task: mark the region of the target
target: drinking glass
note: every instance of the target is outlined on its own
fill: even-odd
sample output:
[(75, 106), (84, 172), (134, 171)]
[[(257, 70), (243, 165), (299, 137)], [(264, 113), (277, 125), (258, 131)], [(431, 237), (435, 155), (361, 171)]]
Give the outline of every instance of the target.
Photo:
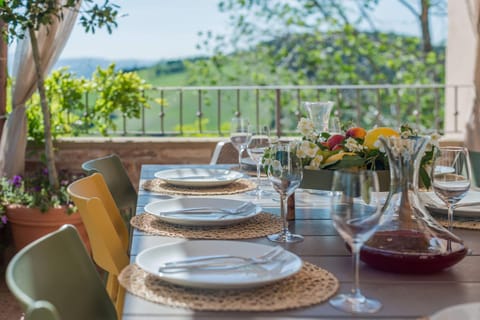
[(242, 168), (241, 163), (242, 156), (246, 148), (248, 142), (249, 136), (248, 127), (250, 122), (246, 118), (238, 117), (234, 117), (231, 121), (230, 138), (231, 142), (238, 151), (239, 152), (238, 161), (240, 169)]
[(431, 180), (433, 190), (438, 197), (446, 204), (448, 211), (448, 228), (451, 232), (453, 221), (453, 214), (455, 206), (466, 194), (470, 188), (471, 183), (469, 155), (467, 149), (463, 147), (452, 147), (440, 147), (435, 155), (432, 166)]
[(252, 160), (256, 162), (257, 176), (257, 184), (255, 194), (257, 199), (261, 198), (263, 191), (260, 186), (261, 182), (261, 169), (263, 156), (266, 150), (270, 145), (270, 140), (269, 136), (270, 132), (268, 126), (263, 126), (257, 127), (253, 126), (249, 126), (249, 139), (247, 145), (247, 151)]
[(293, 234), (289, 231), (286, 217), (287, 203), (287, 199), (300, 185), (303, 175), (303, 169), (301, 161), (296, 154), (297, 142), (289, 142), (279, 141), (271, 146), (270, 155), (271, 153), (271, 160), (268, 167), (268, 177), (275, 191), (279, 193), (280, 199), (281, 218), (283, 223), (283, 227), (280, 233), (269, 235), (268, 239), (272, 241), (287, 243), (302, 241), (303, 239), (302, 235)]
[(339, 170), (334, 172), (332, 184), (331, 205), (331, 215), (334, 227), (351, 248), (353, 261), (354, 283), (350, 293), (340, 294), (330, 299), (329, 303), (336, 308), (345, 311), (353, 313), (373, 313), (378, 311), (382, 306), (380, 302), (374, 299), (368, 298), (361, 293), (359, 281), (359, 257), (361, 248), (364, 242), (370, 238), (375, 232), (379, 225), (379, 221), (382, 213), (381, 211), (378, 178), (376, 172), (367, 170), (353, 171), (345, 171)]

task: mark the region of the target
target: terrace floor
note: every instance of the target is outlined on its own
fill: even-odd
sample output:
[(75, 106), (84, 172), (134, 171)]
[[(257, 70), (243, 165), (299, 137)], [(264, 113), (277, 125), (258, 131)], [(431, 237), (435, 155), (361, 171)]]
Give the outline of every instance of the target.
[(13, 249), (7, 248), (4, 259), (1, 260), (0, 267), (1, 278), (0, 279), (0, 320), (18, 320), (23, 319), (22, 310), (20, 306), (10, 292), (6, 285), (5, 280), (5, 270), (8, 263), (13, 254)]

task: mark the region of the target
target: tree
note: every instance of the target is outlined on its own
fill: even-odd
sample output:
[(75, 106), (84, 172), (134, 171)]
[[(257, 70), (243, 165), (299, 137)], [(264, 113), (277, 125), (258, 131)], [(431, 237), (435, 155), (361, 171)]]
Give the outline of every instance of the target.
[[(223, 84), (262, 85), (271, 84), (314, 85), (318, 84), (335, 85), (390, 84), (419, 84), (442, 83), (444, 78), (444, 48), (433, 47), (427, 53), (423, 49), (422, 39), (418, 37), (386, 33), (377, 30), (372, 12), (381, 0), (346, 1), (329, 0), (281, 1), (277, 0), (225, 0), (220, 2), (219, 9), (225, 13), (229, 13), (233, 34), (230, 38), (210, 33), (202, 34), (201, 42), (198, 47), (213, 56), (211, 58), (187, 64), (192, 85), (207, 80), (212, 85)], [(408, 108), (416, 103), (408, 93), (400, 93), (401, 102), (380, 93), (385, 110), (371, 110), (371, 112), (390, 113), (390, 105), (409, 106), (401, 110), (405, 115), (412, 115)], [(366, 106), (375, 105), (377, 97), (372, 96), (367, 100), (361, 102)], [(433, 97), (426, 97), (421, 106), (433, 105)], [(431, 112), (421, 113), (427, 124), (433, 116)], [(431, 2), (424, 1), (420, 3), (429, 6), (427, 12), (431, 12)], [(345, 112), (349, 112), (351, 105), (343, 105)], [(295, 104), (290, 101), (282, 101), (282, 105)], [(331, 92), (335, 96), (343, 93)], [(442, 1), (437, 1), (434, 5), (439, 5)], [(346, 118), (351, 116), (344, 113)], [(351, 97), (351, 101), (357, 97)]]
[(55, 19), (62, 20), (64, 16), (64, 10), (79, 10), (80, 21), (86, 32), (95, 32), (97, 28), (105, 27), (111, 33), (113, 27), (117, 26), (116, 20), (118, 13), (118, 5), (112, 3), (108, 0), (106, 0), (100, 5), (91, 0), (78, 0), (0, 0), (0, 19), (4, 21), (8, 26), (2, 35), (10, 41), (17, 39), (22, 39), (28, 36), (31, 44), (36, 73), (36, 81), (41, 103), (44, 127), (45, 151), (45, 155), (49, 177), (49, 181), (54, 190), (59, 188), (58, 175), (55, 164), (51, 127), (49, 103), (45, 93), (43, 70), (36, 33), (42, 28), (49, 28)]

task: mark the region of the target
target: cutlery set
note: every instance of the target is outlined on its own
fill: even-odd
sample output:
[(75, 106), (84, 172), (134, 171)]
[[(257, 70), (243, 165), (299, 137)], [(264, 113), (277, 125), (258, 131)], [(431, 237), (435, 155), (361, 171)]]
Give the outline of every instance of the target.
[(285, 252), (282, 247), (276, 246), (262, 255), (255, 257), (249, 257), (229, 255), (199, 256), (177, 261), (167, 262), (163, 264), (159, 267), (158, 271), (163, 273), (182, 272), (193, 270), (232, 270), (252, 265), (267, 264), (273, 262)]

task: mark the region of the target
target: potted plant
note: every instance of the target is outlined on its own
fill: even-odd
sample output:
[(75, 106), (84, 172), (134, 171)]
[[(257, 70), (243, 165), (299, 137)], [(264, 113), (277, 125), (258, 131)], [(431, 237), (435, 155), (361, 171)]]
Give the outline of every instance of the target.
[[(51, 118), (49, 105), (44, 84), (44, 68), (39, 50), (37, 32), (42, 28), (46, 28), (47, 32), (56, 19), (60, 20), (64, 19), (64, 10), (78, 10), (80, 21), (86, 32), (95, 32), (96, 28), (106, 27), (109, 33), (116, 24), (115, 20), (118, 13), (118, 6), (106, 0), (102, 6), (91, 0), (66, 0), (42, 0), (12, 1), (0, 0), (0, 18), (9, 26), (3, 30), (3, 37), (11, 41), (28, 37), (31, 45), (35, 70), (36, 83), (41, 102), (44, 128), (44, 157), (47, 170), (31, 175), (4, 178), (2, 188), (2, 203), (8, 219), (10, 209), (15, 208), (13, 201), (18, 200), (16, 207), (27, 207), (34, 210), (39, 209), (35, 212), (49, 212), (48, 217), (52, 208), (55, 213), (58, 205), (62, 206), (61, 215), (65, 217), (69, 209), (68, 200), (64, 198), (65, 192), (65, 186), (61, 184), (55, 163), (54, 152), (52, 137)], [(33, 221), (29, 224), (38, 226), (42, 223), (33, 220), (34, 213), (25, 222)], [(46, 221), (48, 215), (44, 213), (40, 216)], [(24, 159), (9, 159), (9, 161), (24, 161)], [(34, 188), (38, 189), (36, 194)], [(41, 180), (37, 180), (40, 176)]]
[(12, 232), (14, 248), (18, 250), (39, 237), (55, 230), (61, 225), (66, 224), (71, 224), (76, 227), (88, 249), (90, 248), (87, 234), (80, 217), (74, 205), (70, 200), (66, 189), (69, 183), (81, 177), (64, 171), (59, 171), (60, 185), (58, 189), (54, 189), (49, 182), (47, 169), (42, 170), (35, 170), (24, 176), (15, 176), (12, 178), (1, 177), (0, 182), (0, 186), (2, 193), (0, 200), (0, 218), (3, 224), (9, 223)]

